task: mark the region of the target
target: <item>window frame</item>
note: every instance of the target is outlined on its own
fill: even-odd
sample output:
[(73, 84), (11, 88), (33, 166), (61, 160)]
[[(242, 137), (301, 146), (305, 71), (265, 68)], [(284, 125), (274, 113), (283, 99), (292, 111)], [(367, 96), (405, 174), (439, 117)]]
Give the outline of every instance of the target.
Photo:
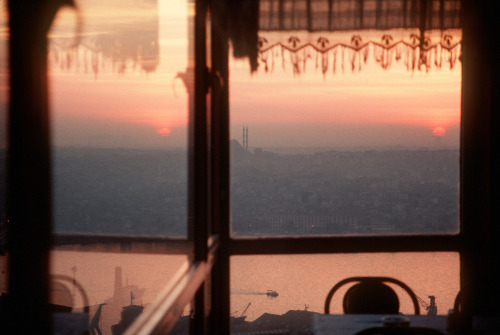
[[(229, 80), (227, 36), (216, 23), (223, 19), (215, 12), (211, 13), (210, 50), (211, 70), (207, 69), (207, 9), (217, 0), (195, 0), (195, 109), (190, 121), (189, 164), (189, 224), (188, 240), (162, 238), (154, 239), (140, 239), (133, 237), (77, 237), (51, 235), (51, 184), (49, 110), (47, 102), (46, 33), (51, 21), (47, 21), (59, 8), (62, 1), (11, 0), (8, 7), (10, 15), (10, 89), (8, 171), (8, 215), (14, 224), (9, 227), (9, 248), (10, 256), (9, 287), (14, 299), (30, 299), (30, 306), (22, 305), (23, 313), (31, 315), (32, 321), (26, 325), (26, 333), (50, 333), (50, 316), (47, 311), (49, 254), (51, 246), (62, 248), (77, 244), (83, 249), (103, 245), (103, 251), (117, 249), (136, 253), (154, 244), (153, 253), (188, 253), (191, 264), (180, 272), (161, 301), (148, 312), (144, 312), (128, 333), (133, 334), (167, 333), (182, 312), (182, 308), (190, 301), (194, 304), (194, 315), (190, 330), (194, 334), (228, 334), (230, 330), (230, 256), (255, 255), (374, 252), (447, 251), (460, 253), (462, 287), (471, 283), (475, 288), (483, 278), (493, 281), (500, 279), (500, 247), (497, 242), (500, 235), (500, 214), (495, 209), (495, 200), (500, 196), (500, 165), (494, 158), (500, 154), (496, 132), (500, 124), (495, 108), (500, 102), (498, 93), (500, 73), (498, 62), (499, 48), (488, 40), (499, 25), (494, 15), (500, 11), (498, 3), (480, 3), (470, 0), (462, 0), (463, 24), (462, 86), (460, 182), (460, 232), (455, 234), (392, 236), (337, 236), (282, 238), (231, 238), (229, 212)], [(465, 310), (475, 313), (482, 300), (464, 300)], [(206, 104), (209, 88), (211, 97), (210, 110)]]

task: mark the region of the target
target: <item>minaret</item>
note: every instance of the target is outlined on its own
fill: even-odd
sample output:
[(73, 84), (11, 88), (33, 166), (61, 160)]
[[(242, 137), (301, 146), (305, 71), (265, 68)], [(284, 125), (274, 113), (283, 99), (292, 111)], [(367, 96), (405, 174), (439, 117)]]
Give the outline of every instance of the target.
[(244, 125), (243, 127), (242, 142), (242, 147), (245, 148), (245, 137), (246, 139), (245, 134), (246, 130)]
[(248, 126), (246, 127), (245, 138), (245, 147), (248, 151)]

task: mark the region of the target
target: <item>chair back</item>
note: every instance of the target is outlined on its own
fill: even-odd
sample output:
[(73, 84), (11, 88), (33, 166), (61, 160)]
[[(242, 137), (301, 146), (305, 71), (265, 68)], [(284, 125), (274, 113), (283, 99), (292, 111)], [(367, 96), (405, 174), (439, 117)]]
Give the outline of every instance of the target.
[(478, 316), (496, 316), (500, 314), (500, 305), (495, 298), (499, 296), (500, 288), (497, 283), (484, 279), (479, 279), (477, 282), (465, 284), (458, 293), (455, 299), (453, 310), (456, 313), (463, 313)]
[(334, 294), (341, 287), (349, 283), (357, 283), (349, 288), (344, 296), (343, 303), (344, 314), (399, 314), (399, 300), (395, 292), (386, 283), (396, 284), (407, 292), (413, 302), (415, 314), (420, 315), (420, 310), (417, 298), (414, 292), (404, 283), (396, 279), (389, 277), (350, 277), (338, 282), (328, 293), (325, 303), (325, 314), (329, 314), (331, 301)]
[(83, 312), (89, 315), (89, 302), (88, 297), (84, 289), (80, 283), (73, 278), (65, 275), (51, 275), (51, 281), (50, 304), (51, 312), (58, 312), (69, 313), (73, 312), (73, 307), (74, 302), (73, 295), (67, 285), (73, 286), (73, 290), (76, 289), (81, 297), (83, 305)]
[(370, 280), (361, 282), (350, 287), (344, 296), (343, 305), (344, 313), (349, 314), (395, 314), (399, 313), (399, 300), (397, 295), (392, 288), (378, 281), (372, 281)]

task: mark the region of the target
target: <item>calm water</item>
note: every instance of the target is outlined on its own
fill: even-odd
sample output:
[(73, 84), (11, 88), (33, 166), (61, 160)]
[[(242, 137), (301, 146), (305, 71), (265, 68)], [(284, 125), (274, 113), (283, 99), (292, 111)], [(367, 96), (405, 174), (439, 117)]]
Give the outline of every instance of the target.
[[(346, 277), (366, 275), (375, 276), (390, 276), (401, 280), (413, 289), (416, 294), (428, 302), (428, 295), (435, 295), (439, 314), (446, 314), (453, 305), (454, 298), (459, 289), (459, 256), (454, 253), (401, 253), (397, 254), (372, 254), (326, 255), (258, 256), (240, 256), (232, 258), (231, 288), (232, 296), (231, 307), (234, 315), (239, 315), (250, 301), (252, 303), (246, 313), (248, 320), (253, 320), (265, 312), (281, 314), (289, 310), (304, 310), (307, 304), (309, 311), (323, 312), (325, 298), (332, 286)], [(401, 313), (413, 313), (413, 305), (403, 290), (397, 290), (401, 304)], [(330, 310), (334, 313), (342, 313), (341, 304), (344, 290), (335, 293)], [(269, 289), (277, 291), (279, 295), (276, 299), (263, 295)]]
[[(454, 298), (459, 289), (459, 256), (454, 253), (401, 253), (395, 254), (308, 255), (270, 256), (236, 256), (231, 258), (231, 310), (233, 315), (240, 315), (245, 307), (252, 303), (245, 314), (250, 322), (266, 312), (280, 314), (293, 310), (303, 310), (306, 306), (309, 311), (322, 312), (325, 298), (330, 288), (338, 281), (349, 276), (368, 275), (390, 276), (400, 279), (410, 286), (418, 296), (427, 301), (429, 295), (435, 295), (439, 314), (445, 314), (452, 307)], [(181, 256), (137, 255), (64, 252), (53, 252), (52, 273), (74, 277), (82, 284), (89, 298), (92, 318), (98, 304), (108, 302), (103, 308), (100, 326), (104, 334), (110, 334), (110, 326), (118, 322), (121, 308), (130, 303), (130, 291), (134, 292), (134, 304), (148, 306), (164, 286), (181, 267), (187, 259)], [(401, 302), (401, 312), (412, 313), (413, 308), (410, 301), (403, 292), (398, 291)], [(122, 274), (121, 290), (118, 295), (115, 290), (115, 268), (120, 266)], [(339, 291), (333, 300), (331, 309), (336, 313), (341, 313), (340, 301), (344, 291)], [(275, 298), (269, 298), (264, 293), (268, 290), (276, 290), (280, 295)], [(78, 291), (75, 295), (75, 306), (82, 306)]]

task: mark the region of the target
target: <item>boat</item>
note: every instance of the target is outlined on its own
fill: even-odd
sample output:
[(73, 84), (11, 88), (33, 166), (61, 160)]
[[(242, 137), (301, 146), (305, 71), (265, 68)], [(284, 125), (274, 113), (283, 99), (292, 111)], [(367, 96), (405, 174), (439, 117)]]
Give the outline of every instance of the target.
[(122, 335), (125, 331), (132, 323), (143, 311), (144, 307), (143, 306), (135, 305), (133, 303), (133, 295), (131, 291), (131, 300), (130, 305), (123, 307), (121, 314), (121, 319), (119, 323), (111, 326), (112, 335)]
[(241, 324), (245, 322), (246, 316), (245, 314), (251, 304), (251, 302), (249, 302), (247, 306), (244, 309), (242, 313), (238, 316), (231, 316), (231, 323), (234, 324)]
[(267, 290), (266, 295), (270, 297), (278, 297), (278, 293), (276, 291), (272, 290)]

